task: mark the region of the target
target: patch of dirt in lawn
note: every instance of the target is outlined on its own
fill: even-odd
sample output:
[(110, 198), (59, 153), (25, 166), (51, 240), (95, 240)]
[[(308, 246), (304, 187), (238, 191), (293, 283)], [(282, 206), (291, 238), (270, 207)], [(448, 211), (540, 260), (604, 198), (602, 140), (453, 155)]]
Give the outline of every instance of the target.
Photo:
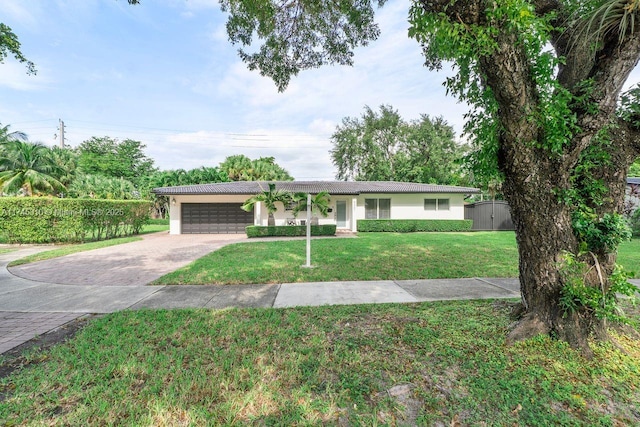
[[(25, 367), (43, 362), (47, 358), (40, 355), (34, 355), (34, 352), (40, 353), (58, 344), (63, 343), (74, 337), (78, 332), (88, 324), (88, 321), (100, 315), (86, 315), (65, 324), (60, 327), (46, 333), (38, 336), (8, 351), (1, 355), (4, 359), (0, 365), (0, 379), (4, 378), (10, 375), (14, 372)], [(3, 401), (5, 397), (5, 390), (0, 390), (0, 401)]]

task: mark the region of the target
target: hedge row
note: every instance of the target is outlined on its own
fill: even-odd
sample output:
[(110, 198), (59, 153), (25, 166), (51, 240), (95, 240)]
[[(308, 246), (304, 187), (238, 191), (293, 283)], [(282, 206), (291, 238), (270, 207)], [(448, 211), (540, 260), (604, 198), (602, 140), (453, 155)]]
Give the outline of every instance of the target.
[(357, 220), (357, 230), (360, 232), (454, 232), (471, 231), (473, 220), (394, 220), (386, 219), (384, 220)]
[[(246, 233), (249, 238), (258, 237), (262, 237), (285, 236), (289, 237), (294, 236), (306, 236), (306, 226), (302, 225), (298, 226), (290, 226), (287, 225), (283, 226), (246, 226)], [(311, 225), (311, 236), (330, 236), (336, 234), (336, 224), (331, 225)]]
[(116, 200), (71, 199), (26, 197), (0, 197), (0, 232), (10, 243), (42, 243), (81, 242), (93, 240), (100, 240), (139, 233), (149, 217), (150, 202), (135, 200), (120, 201)]

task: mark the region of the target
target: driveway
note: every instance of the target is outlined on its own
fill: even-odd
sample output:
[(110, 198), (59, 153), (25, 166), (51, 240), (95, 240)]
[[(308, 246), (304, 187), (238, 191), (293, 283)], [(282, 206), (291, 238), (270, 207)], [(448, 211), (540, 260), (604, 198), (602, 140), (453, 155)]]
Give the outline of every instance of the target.
[(143, 240), (69, 255), (57, 258), (8, 268), (10, 272), (16, 276), (34, 281), (68, 285), (131, 286), (142, 286), (207, 254), (226, 245), (247, 240), (246, 235), (172, 235), (165, 232), (141, 236)]

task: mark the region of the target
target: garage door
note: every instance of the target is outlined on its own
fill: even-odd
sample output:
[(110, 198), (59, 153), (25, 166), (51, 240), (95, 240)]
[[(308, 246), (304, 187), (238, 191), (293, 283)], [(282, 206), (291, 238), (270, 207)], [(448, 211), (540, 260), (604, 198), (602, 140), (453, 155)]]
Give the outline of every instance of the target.
[(253, 224), (254, 212), (245, 212), (240, 208), (241, 204), (233, 203), (186, 203), (181, 205), (182, 217), (182, 234), (206, 234), (245, 233), (245, 226)]

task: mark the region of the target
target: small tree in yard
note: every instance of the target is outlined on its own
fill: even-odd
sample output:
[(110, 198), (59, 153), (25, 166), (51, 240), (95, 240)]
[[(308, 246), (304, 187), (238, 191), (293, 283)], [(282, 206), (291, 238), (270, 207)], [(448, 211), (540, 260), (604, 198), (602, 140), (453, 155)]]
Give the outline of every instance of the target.
[(291, 193), (285, 190), (276, 190), (275, 185), (276, 184), (270, 183), (268, 185), (269, 191), (264, 191), (248, 199), (240, 208), (248, 212), (253, 210), (256, 203), (263, 202), (269, 214), (268, 219), (268, 226), (275, 226), (275, 221), (274, 214), (277, 210), (276, 203), (280, 202), (286, 205), (292, 201), (292, 197)]
[[(316, 212), (324, 217), (328, 216), (330, 197), (329, 192), (323, 191), (311, 197), (311, 208), (312, 212)], [(293, 210), (294, 217), (298, 216), (300, 212), (306, 212), (307, 208), (307, 199), (308, 193), (294, 193), (293, 199), (295, 206)]]

